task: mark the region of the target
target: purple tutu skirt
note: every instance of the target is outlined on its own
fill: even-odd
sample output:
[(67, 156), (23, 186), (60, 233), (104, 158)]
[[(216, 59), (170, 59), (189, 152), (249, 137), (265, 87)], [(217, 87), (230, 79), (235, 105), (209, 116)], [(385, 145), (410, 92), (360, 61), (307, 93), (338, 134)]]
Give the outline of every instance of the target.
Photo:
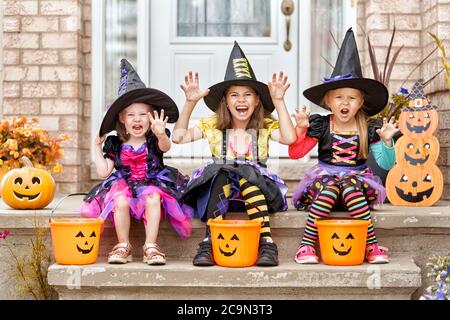
[(135, 219), (139, 220), (143, 219), (146, 224), (145, 209), (145, 205), (147, 197), (156, 193), (161, 196), (162, 213), (161, 217), (168, 218), (172, 226), (179, 235), (183, 237), (189, 237), (191, 232), (191, 220), (193, 213), (191, 208), (187, 206), (180, 206), (179, 202), (173, 197), (156, 186), (151, 185), (138, 187), (136, 190), (136, 197), (132, 197), (132, 192), (125, 179), (121, 178), (113, 182), (108, 192), (99, 193), (95, 198), (97, 199), (103, 209), (100, 211), (97, 201), (83, 202), (81, 210), (82, 216), (90, 218), (100, 218), (104, 220), (108, 217), (114, 225), (114, 209), (116, 206), (115, 200), (120, 196), (124, 196), (128, 201), (130, 208), (130, 213)]
[(364, 165), (351, 167), (339, 166), (332, 165), (319, 161), (319, 163), (315, 165), (306, 172), (304, 177), (298, 185), (293, 195), (293, 204), (298, 209), (309, 209), (311, 203), (319, 194), (320, 190), (317, 191), (316, 182), (326, 182), (330, 177), (338, 180), (342, 180), (347, 177), (354, 176), (356, 177), (367, 199), (371, 209), (375, 204), (379, 205), (383, 204), (386, 198), (386, 190), (382, 183), (381, 179), (373, 174), (370, 168)]

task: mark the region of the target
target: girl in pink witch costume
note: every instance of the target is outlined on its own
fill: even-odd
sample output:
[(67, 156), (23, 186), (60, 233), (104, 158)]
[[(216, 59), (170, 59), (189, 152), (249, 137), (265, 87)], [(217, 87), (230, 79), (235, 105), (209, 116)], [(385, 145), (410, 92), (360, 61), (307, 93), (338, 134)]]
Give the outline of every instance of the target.
[[(93, 188), (85, 198), (82, 210), (83, 216), (90, 217), (110, 218), (116, 229), (118, 242), (108, 255), (108, 263), (124, 263), (132, 261), (130, 238), (130, 230), (131, 216), (138, 220), (144, 220), (146, 237), (143, 249), (143, 262), (152, 265), (166, 264), (165, 255), (156, 243), (161, 216), (167, 216), (177, 233), (183, 237), (188, 237), (191, 231), (190, 214), (187, 207), (180, 205), (178, 201), (189, 178), (180, 174), (177, 169), (163, 165), (163, 154), (170, 149), (170, 131), (166, 127), (167, 122), (176, 122), (179, 114), (176, 104), (167, 94), (152, 88), (147, 88), (129, 62), (122, 58), (121, 65), (121, 80), (119, 90), (119, 96), (108, 109), (95, 142), (97, 171), (100, 177), (105, 178), (103, 182)], [(105, 136), (113, 130), (117, 130), (117, 135)], [(98, 206), (95, 197), (101, 205), (101, 211)], [(104, 141), (103, 151), (101, 146)]]
[[(295, 191), (293, 197), (294, 206), (298, 209), (304, 209), (310, 211), (306, 221), (305, 231), (295, 257), (297, 264), (318, 263), (319, 259), (315, 250), (317, 231), (315, 219), (328, 218), (332, 210), (340, 206), (345, 207), (353, 218), (367, 220), (371, 218), (371, 210), (374, 204), (382, 204), (386, 196), (386, 192), (380, 178), (373, 175), (371, 170), (365, 164), (369, 151), (373, 155), (379, 166), (387, 170), (395, 164), (395, 151), (392, 136), (399, 131), (394, 119), (384, 119), (382, 124), (375, 123), (367, 118), (381, 112), (387, 104), (388, 92), (383, 84), (375, 80), (362, 77), (359, 56), (353, 32), (349, 28), (342, 45), (331, 78), (324, 78), (324, 83), (310, 88), (304, 91), (304, 96), (312, 102), (330, 111), (330, 115), (308, 114), (305, 107), (295, 113), (297, 142), (289, 146), (289, 157), (296, 159), (303, 157), (317, 144), (319, 163), (307, 172)], [(369, 263), (388, 263), (387, 248), (379, 246), (372, 222), (369, 223), (366, 244), (366, 258)]]

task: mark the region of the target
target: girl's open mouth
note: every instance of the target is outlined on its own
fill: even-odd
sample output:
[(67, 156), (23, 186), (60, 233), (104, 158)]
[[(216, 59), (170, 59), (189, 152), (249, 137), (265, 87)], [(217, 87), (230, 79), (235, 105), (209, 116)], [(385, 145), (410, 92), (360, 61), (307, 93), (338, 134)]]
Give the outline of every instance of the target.
[(236, 109), (238, 111), (239, 115), (243, 116), (246, 115), (247, 112), (249, 108), (246, 106), (237, 106)]
[(349, 111), (349, 109), (345, 108), (344, 108), (340, 110), (340, 113), (345, 116), (346, 115), (348, 115)]
[(133, 125), (132, 128), (133, 130), (138, 131), (142, 130), (143, 128), (143, 126), (141, 125)]

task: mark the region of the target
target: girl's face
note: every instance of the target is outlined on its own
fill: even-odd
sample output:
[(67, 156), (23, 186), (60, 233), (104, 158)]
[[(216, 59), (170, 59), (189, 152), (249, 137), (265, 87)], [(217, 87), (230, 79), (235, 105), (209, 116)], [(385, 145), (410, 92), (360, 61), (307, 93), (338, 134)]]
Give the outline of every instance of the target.
[(355, 116), (358, 111), (362, 106), (364, 102), (363, 94), (360, 90), (352, 88), (341, 88), (337, 89), (328, 91), (325, 97), (325, 103), (331, 110), (335, 117), (337, 117), (339, 121), (343, 123), (347, 123), (355, 118)]
[(226, 103), (233, 119), (241, 121), (249, 121), (256, 107), (259, 103), (259, 97), (253, 88), (249, 86), (237, 86), (233, 85), (228, 88), (225, 95)]
[(119, 118), (120, 122), (124, 124), (126, 131), (132, 136), (137, 137), (141, 137), (146, 134), (150, 127), (150, 122), (149, 113), (152, 112), (152, 108), (148, 105), (143, 103), (132, 103), (127, 107), (119, 113)]

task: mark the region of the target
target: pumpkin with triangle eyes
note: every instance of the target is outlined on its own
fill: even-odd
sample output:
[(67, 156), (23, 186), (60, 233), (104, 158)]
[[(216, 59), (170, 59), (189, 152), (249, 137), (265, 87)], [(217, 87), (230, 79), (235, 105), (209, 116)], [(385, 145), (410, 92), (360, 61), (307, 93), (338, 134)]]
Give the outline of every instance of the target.
[(402, 136), (395, 144), (396, 162), (401, 165), (422, 166), (430, 164), (434, 164), (438, 160), (440, 147), (439, 146), (439, 142), (435, 136), (423, 137), (414, 138), (409, 136)]
[(399, 117), (399, 128), (403, 135), (406, 135), (417, 138), (418, 137), (428, 137), (433, 135), (436, 130), (438, 126), (439, 119), (437, 110), (431, 106), (423, 107), (421, 101), (417, 106), (410, 108), (409, 107), (402, 110)]
[(93, 231), (91, 233), (89, 229), (88, 232), (90, 235), (86, 234), (86, 237), (82, 230), (80, 230), (75, 237), (76, 239), (77, 237), (76, 243), (76, 247), (78, 252), (84, 255), (89, 254), (91, 253), (94, 248), (95, 241), (97, 236), (95, 230), (91, 230)]
[(387, 196), (391, 204), (402, 206), (431, 206), (440, 199), (443, 191), (443, 177), (439, 168), (434, 164), (429, 164), (419, 167), (420, 166), (401, 165), (397, 164), (389, 171), (386, 182), (386, 186)]

